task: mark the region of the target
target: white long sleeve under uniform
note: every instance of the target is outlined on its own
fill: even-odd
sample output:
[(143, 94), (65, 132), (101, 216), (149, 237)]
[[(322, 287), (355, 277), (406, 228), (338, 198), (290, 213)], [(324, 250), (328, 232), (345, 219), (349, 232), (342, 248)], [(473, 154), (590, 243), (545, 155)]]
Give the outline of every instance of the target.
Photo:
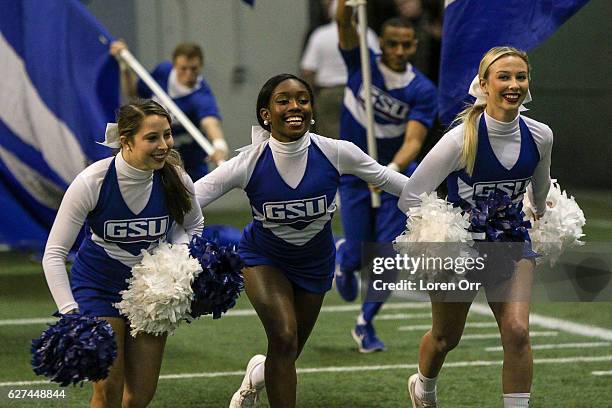
[(420, 204), (419, 195), (424, 192), (428, 193), (434, 190), (446, 179), (448, 184), (448, 200), (454, 203), (464, 199), (473, 205), (476, 198), (485, 198), (496, 188), (508, 193), (515, 203), (521, 201), (524, 193), (531, 182), (530, 198), (535, 205), (539, 214), (543, 214), (546, 209), (546, 199), (550, 186), (550, 170), (553, 135), (551, 130), (547, 125), (519, 114), (513, 121), (505, 123), (496, 120), (485, 112), (477, 118), (478, 138), (478, 146), (473, 174), (470, 178), (460, 164), (461, 153), (463, 146), (463, 123), (457, 126), (444, 135), (423, 160), (403, 189), (398, 205), (401, 210), (405, 212)]
[[(172, 240), (173, 235), (186, 231), (189, 236), (199, 233), (203, 230), (203, 217), (194, 195), (192, 199), (192, 209), (185, 215), (182, 227), (174, 222), (167, 209), (160, 171), (142, 171), (131, 166), (119, 155), (95, 162), (80, 173), (67, 190), (50, 233), (43, 259), (43, 267), (48, 284), (59, 311), (63, 313), (78, 307), (82, 313), (95, 316), (118, 317), (118, 311), (111, 305), (121, 300), (120, 291), (127, 288), (126, 280), (131, 276), (131, 268), (142, 259), (141, 249), (150, 250), (156, 247), (160, 239)], [(84, 224), (86, 236), (79, 249), (69, 279), (66, 270), (66, 257)], [(193, 193), (193, 184), (187, 173), (182, 173), (183, 179), (188, 189)]]
[(459, 204), (464, 200), (473, 206), (476, 200), (488, 197), (491, 192), (497, 189), (507, 193), (515, 203), (522, 201), (523, 195), (527, 190), (539, 214), (543, 214), (546, 209), (546, 198), (551, 184), (550, 175), (551, 153), (553, 141), (553, 135), (549, 126), (519, 114), (512, 122), (499, 122), (485, 112), (477, 118), (478, 136), (478, 143), (474, 169), (471, 178), (461, 166), (461, 153), (463, 145), (464, 125), (461, 124), (446, 133), (425, 157), (404, 187), (398, 205), (405, 212), (420, 204), (419, 194), (433, 192), (446, 178), (448, 186), (448, 201)]
[(331, 139), (308, 133), (295, 142), (281, 143), (260, 128), (255, 127), (254, 132), (264, 136), (262, 141), (256, 142), (241, 153), (195, 183), (196, 194), (199, 204), (204, 207), (235, 187), (244, 189), (252, 207), (253, 220), (244, 230), (238, 251), (247, 266), (270, 265), (280, 268), (294, 284), (313, 293), (323, 293), (331, 288), (335, 261), (335, 249), (330, 222), (336, 209), (335, 198), (341, 174), (352, 174), (394, 195), (399, 195), (408, 178), (379, 164), (350, 142)]

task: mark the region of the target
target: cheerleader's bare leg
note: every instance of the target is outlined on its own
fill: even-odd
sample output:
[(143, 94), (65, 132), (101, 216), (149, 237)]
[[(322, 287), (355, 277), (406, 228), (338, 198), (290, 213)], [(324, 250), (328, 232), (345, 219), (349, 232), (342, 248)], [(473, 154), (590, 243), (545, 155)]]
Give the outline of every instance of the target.
[(159, 376), (165, 343), (167, 335), (155, 336), (141, 333), (134, 338), (129, 334), (129, 328), (124, 319), (115, 317), (100, 317), (110, 323), (114, 331), (117, 345), (117, 356), (109, 372), (109, 376), (104, 380), (92, 383), (94, 391), (91, 401), (91, 407), (121, 407), (125, 408), (146, 407), (154, 397)]
[(244, 272), (245, 280), (245, 290), (263, 325), (268, 339), (267, 355), (265, 363), (265, 380), (268, 399), (270, 407), (296, 407), (296, 375), (295, 362), (307, 339), (317, 318), (323, 300), (324, 294), (312, 294), (295, 287), (280, 269), (266, 265), (245, 268)]
[(125, 320), (117, 317), (99, 317), (109, 322), (113, 329), (117, 346), (117, 357), (110, 368), (108, 377), (106, 379), (92, 383), (93, 387), (93, 394), (90, 403), (90, 407), (94, 408), (113, 407), (121, 407), (124, 385), (125, 335), (127, 330)]
[[(533, 373), (533, 359), (530, 342), (529, 331), (529, 319), (530, 303), (529, 299), (533, 282), (534, 261), (527, 259), (523, 259), (517, 263), (514, 277), (509, 281), (506, 296), (509, 301), (505, 302), (488, 302), (497, 321), (500, 332), (504, 352), (502, 382), (504, 394), (517, 393), (530, 393)], [(489, 297), (489, 290), (486, 295)]]
[(440, 371), (444, 362), (447, 353), (456, 347), (461, 339), (471, 302), (438, 302), (432, 301), (432, 327), (423, 337), (420, 344), (419, 353), (419, 370), (422, 375), (429, 378), (435, 378)]
[(160, 372), (167, 335), (156, 336), (146, 333), (140, 333), (134, 338), (127, 332), (125, 343), (125, 383), (123, 397), (123, 408), (138, 408), (148, 406), (155, 394)]

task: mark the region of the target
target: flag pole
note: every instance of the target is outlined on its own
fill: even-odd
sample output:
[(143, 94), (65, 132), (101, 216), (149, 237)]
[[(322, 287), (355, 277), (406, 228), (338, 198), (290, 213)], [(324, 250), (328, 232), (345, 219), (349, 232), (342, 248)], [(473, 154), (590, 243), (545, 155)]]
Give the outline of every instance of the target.
[[(360, 47), (360, 56), (362, 72), (364, 102), (366, 115), (366, 130), (368, 155), (378, 162), (377, 146), (374, 134), (372, 97), (371, 88), (371, 76), (370, 57), (367, 39), (367, 32), (368, 28), (367, 21), (367, 0), (347, 0), (346, 5), (357, 8), (358, 26), (358, 31)], [(371, 198), (372, 208), (376, 208), (380, 207), (380, 193), (371, 190)]]
[(206, 152), (209, 156), (213, 155), (215, 149), (205, 136), (200, 131), (187, 117), (171, 98), (164, 91), (151, 76), (148, 72), (131, 53), (128, 49), (123, 49), (120, 53), (121, 57), (138, 76), (153, 92), (160, 100), (163, 105), (175, 116), (180, 123), (194, 139)]

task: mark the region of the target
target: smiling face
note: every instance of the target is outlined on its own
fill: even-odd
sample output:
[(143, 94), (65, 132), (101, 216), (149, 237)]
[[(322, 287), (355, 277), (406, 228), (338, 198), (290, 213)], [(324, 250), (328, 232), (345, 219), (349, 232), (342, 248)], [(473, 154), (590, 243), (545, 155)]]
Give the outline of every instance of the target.
[(260, 117), (269, 122), (272, 137), (282, 142), (289, 142), (297, 140), (301, 137), (308, 131), (312, 117), (312, 105), (311, 96), (306, 86), (299, 81), (294, 79), (288, 79), (279, 83), (274, 89), (269, 100), (268, 106), (259, 110)]
[(529, 69), (527, 63), (520, 57), (516, 55), (508, 55), (500, 58), (490, 65), (485, 79), (480, 80), (481, 87), (486, 96), (487, 105), (486, 110), (489, 115), (494, 118), (501, 121), (508, 122), (514, 119), (518, 114), (520, 106), (527, 95), (529, 87)]
[(137, 132), (131, 137), (123, 135), (120, 138), (122, 146), (122, 154), (127, 163), (136, 168), (142, 170), (158, 170), (162, 168), (170, 151), (174, 144), (170, 124), (166, 117), (157, 115), (148, 115), (143, 120)]

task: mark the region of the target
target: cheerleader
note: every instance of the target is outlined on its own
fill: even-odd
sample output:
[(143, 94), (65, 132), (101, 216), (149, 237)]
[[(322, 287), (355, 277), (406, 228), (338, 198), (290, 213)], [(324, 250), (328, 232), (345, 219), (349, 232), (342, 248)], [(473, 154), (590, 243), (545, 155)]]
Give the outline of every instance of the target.
[[(490, 192), (502, 185), (514, 203), (520, 202), (527, 191), (536, 210), (536, 217), (542, 216), (546, 209), (546, 197), (551, 184), (550, 169), (553, 136), (549, 126), (519, 114), (525, 108), (521, 105), (532, 100), (529, 93), (530, 71), (528, 57), (524, 52), (511, 47), (495, 47), (488, 51), (481, 60), (477, 76), (470, 88), (470, 94), (477, 98), (475, 104), (462, 112), (457, 119), (460, 124), (448, 132), (427, 155), (404, 187), (398, 206), (405, 212), (420, 204), (419, 194), (432, 192), (446, 178), (448, 186), (448, 201), (455, 203), (466, 202), (472, 205), (480, 198), (486, 198)], [(505, 283), (506, 297), (515, 301), (488, 301), (498, 324), (504, 351), (502, 380), (504, 407), (527, 407), (529, 403), (533, 362), (529, 334), (529, 295), (532, 285), (535, 255), (527, 242), (522, 259), (515, 263), (513, 274)], [(447, 353), (457, 346), (462, 334), (471, 303), (452, 303), (436, 302), (432, 297), (432, 327), (422, 338), (419, 351), (418, 372), (408, 379), (408, 388), (413, 407), (436, 407), (436, 381)], [(487, 297), (493, 294), (493, 288), (486, 288)], [(516, 294), (520, 291), (521, 300), (516, 302)]]
[(249, 199), (254, 219), (243, 231), (239, 252), (244, 261), (245, 290), (264, 327), (268, 339), (267, 356), (257, 355), (250, 360), (241, 386), (232, 397), (230, 407), (254, 406), (265, 383), (270, 407), (294, 407), (296, 403), (296, 377), (295, 364), (317, 319), (325, 293), (331, 288), (335, 263), (335, 248), (331, 228), (331, 219), (336, 208), (335, 197), (341, 174), (352, 174), (394, 195), (398, 196), (408, 177), (378, 164), (352, 143), (319, 136), (309, 132), (314, 102), (312, 90), (304, 80), (289, 74), (283, 74), (269, 78), (259, 93), (256, 109), (257, 120), (261, 126), (253, 129), (253, 144), (243, 149), (241, 153), (195, 183), (198, 202), (204, 207), (234, 188), (243, 188)]
[[(189, 235), (200, 233), (203, 227), (203, 217), (195, 199), (193, 182), (180, 167), (180, 158), (174, 150), (170, 116), (159, 104), (148, 99), (122, 106), (118, 113), (118, 124), (108, 124), (104, 145), (120, 149), (116, 155), (93, 163), (78, 175), (66, 191), (50, 233), (43, 258), (43, 266), (48, 285), (61, 314), (80, 313), (107, 320), (114, 330), (117, 347), (117, 355), (107, 379), (93, 383), (92, 407), (144, 407), (152, 400), (157, 386), (166, 337), (139, 333), (136, 337), (129, 336), (129, 324), (112, 304), (122, 301), (120, 291), (127, 289), (126, 281), (131, 275), (131, 268), (142, 259), (141, 249), (150, 250), (156, 247), (159, 240), (177, 233), (177, 240), (186, 230)], [(66, 270), (66, 257), (83, 225), (87, 234), (77, 253), (69, 280)]]

